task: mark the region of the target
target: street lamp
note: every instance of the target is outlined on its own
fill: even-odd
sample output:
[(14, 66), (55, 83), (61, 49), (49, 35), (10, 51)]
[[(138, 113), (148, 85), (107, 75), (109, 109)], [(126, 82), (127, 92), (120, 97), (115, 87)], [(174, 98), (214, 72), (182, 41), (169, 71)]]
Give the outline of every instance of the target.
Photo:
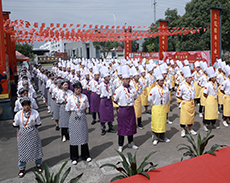
[[(114, 19), (115, 32), (116, 34), (116, 17), (112, 12), (112, 15)], [(115, 58), (116, 56), (116, 41), (115, 43)]]

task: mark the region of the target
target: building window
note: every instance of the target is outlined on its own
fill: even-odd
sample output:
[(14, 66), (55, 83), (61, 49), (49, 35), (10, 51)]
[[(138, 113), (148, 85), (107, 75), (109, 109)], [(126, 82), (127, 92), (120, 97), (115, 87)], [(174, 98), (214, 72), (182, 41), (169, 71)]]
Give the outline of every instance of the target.
[(79, 49), (77, 47), (76, 51), (77, 49), (76, 53), (76, 56), (79, 57)]
[(80, 57), (82, 57), (82, 48), (80, 48)]

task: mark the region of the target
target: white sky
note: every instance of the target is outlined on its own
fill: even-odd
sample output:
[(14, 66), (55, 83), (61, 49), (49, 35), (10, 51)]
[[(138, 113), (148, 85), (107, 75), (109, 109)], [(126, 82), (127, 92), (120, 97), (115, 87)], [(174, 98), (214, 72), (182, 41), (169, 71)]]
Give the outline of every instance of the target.
[[(122, 26), (126, 23), (131, 26), (149, 26), (153, 22), (154, 18), (154, 10), (152, 5), (154, 0), (118, 0), (114, 1), (108, 0), (2, 0), (3, 7), (3, 11), (11, 11), (10, 18), (13, 20), (17, 19), (21, 19), (26, 20), (30, 22), (36, 22), (49, 24), (52, 23), (67, 23), (67, 27), (70, 23), (77, 24), (110, 25), (114, 25), (114, 19), (112, 14), (114, 14), (116, 18), (116, 25)], [(190, 2), (190, 0), (156, 0), (156, 20), (160, 18), (165, 18), (164, 13), (167, 8), (173, 9), (177, 8), (178, 14), (183, 15), (185, 11), (185, 6), (187, 2)], [(44, 43), (34, 43), (34, 47), (40, 47), (38, 46)]]

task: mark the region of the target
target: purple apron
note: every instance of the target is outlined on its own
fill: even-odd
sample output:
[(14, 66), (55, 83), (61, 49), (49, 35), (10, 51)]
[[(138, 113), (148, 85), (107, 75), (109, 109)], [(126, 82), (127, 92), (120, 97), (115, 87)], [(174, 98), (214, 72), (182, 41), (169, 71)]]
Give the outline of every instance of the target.
[(91, 96), (90, 103), (90, 111), (93, 112), (99, 112), (100, 102), (100, 98), (97, 94), (96, 92), (92, 92), (90, 98)]
[(91, 94), (92, 93), (87, 90), (88, 89), (83, 89), (82, 91), (83, 95), (84, 93), (87, 97), (90, 105)]
[(134, 107), (132, 106), (126, 106), (124, 107), (119, 107), (118, 112), (117, 123), (118, 121), (118, 135), (121, 136), (131, 136), (135, 134), (136, 134), (136, 121)]
[(112, 122), (114, 121), (114, 117), (113, 106), (112, 99), (102, 98), (100, 101), (99, 113), (100, 115), (100, 122), (103, 123), (108, 122)]

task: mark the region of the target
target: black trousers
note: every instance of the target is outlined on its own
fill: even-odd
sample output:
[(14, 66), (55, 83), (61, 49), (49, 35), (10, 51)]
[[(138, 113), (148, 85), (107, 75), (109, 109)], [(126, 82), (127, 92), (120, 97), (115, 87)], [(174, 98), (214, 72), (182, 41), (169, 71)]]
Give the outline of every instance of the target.
[[(119, 146), (123, 146), (124, 142), (124, 136), (118, 136), (118, 142)], [(129, 145), (132, 141), (133, 143), (133, 135), (131, 136), (127, 136), (128, 140)]]
[(205, 117), (205, 108), (204, 106), (203, 117), (203, 124), (209, 125), (211, 122), (211, 124), (215, 124), (216, 122), (216, 120), (206, 120)]
[[(92, 112), (93, 121), (96, 121), (96, 112)], [(98, 111), (98, 119), (100, 119), (100, 116)]]
[(202, 113), (203, 111), (204, 106), (201, 106), (200, 104), (199, 109), (199, 113)]
[(138, 126), (142, 124), (141, 117), (139, 118), (137, 118), (137, 120)]
[(195, 104), (200, 104), (200, 98), (197, 98), (193, 101), (195, 101)]
[[(72, 161), (77, 160), (78, 160), (79, 157), (78, 146), (74, 146), (70, 145), (70, 158)], [(85, 160), (89, 157), (90, 157), (88, 145), (88, 142), (87, 144), (81, 145), (81, 157)]]
[[(184, 128), (186, 127), (186, 125), (185, 125), (180, 124), (181, 127)], [(188, 127), (192, 126), (192, 124), (188, 124), (190, 125), (187, 125)]]
[(68, 141), (69, 139), (69, 137), (68, 128), (61, 128), (61, 136), (65, 136)]

